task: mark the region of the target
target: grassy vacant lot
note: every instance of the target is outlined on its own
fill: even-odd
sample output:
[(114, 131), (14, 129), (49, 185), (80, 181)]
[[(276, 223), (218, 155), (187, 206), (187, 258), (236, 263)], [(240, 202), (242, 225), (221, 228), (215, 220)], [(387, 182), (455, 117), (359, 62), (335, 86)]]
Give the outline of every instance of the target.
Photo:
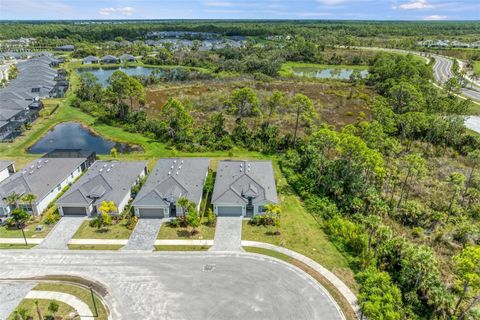
[(310, 214), (306, 211), (297, 195), (289, 188), (277, 165), (276, 168), (277, 185), (282, 213), (281, 224), (279, 228), (281, 235), (272, 235), (277, 228), (271, 227), (264, 227), (252, 226), (245, 220), (243, 224), (242, 235), (242, 240), (250, 240), (270, 243), (290, 249), (309, 257), (329, 269), (345, 282), (348, 286), (354, 290), (356, 289), (356, 283), (353, 277), (353, 273), (349, 267), (348, 261), (329, 240), (323, 231), (319, 222)]
[[(90, 291), (84, 287), (72, 284), (62, 283), (49, 282), (45, 282), (37, 285), (33, 290), (52, 291), (61, 292), (70, 294), (75, 296), (87, 304), (95, 317), (95, 310)], [(98, 312), (98, 316), (94, 319), (101, 320), (108, 320), (108, 315), (107, 310), (99, 298), (95, 295), (94, 295), (97, 308)]]
[(474, 72), (475, 74), (480, 76), (480, 61), (474, 61)]
[(122, 245), (95, 245), (73, 244), (68, 244), (68, 248), (71, 250), (118, 250), (124, 246)]
[(77, 231), (73, 237), (73, 239), (129, 239), (130, 236), (133, 230), (127, 229), (125, 225), (125, 221), (121, 221), (108, 227), (99, 229), (92, 227), (89, 224), (90, 220), (85, 220)]
[(176, 228), (172, 227), (167, 223), (163, 224), (157, 237), (157, 239), (205, 239), (207, 240), (214, 239), (215, 227), (210, 227), (203, 223), (196, 229), (200, 232), (194, 235), (191, 234), (191, 228)]
[[(35, 305), (35, 301), (38, 301), (38, 304), (43, 316), (53, 315), (48, 309), (49, 304), (53, 301), (48, 300), (44, 300), (38, 299), (39, 300), (27, 299), (23, 299), (16, 309), (17, 312), (25, 308), (27, 316), (31, 316), (33, 320), (40, 320), (37, 313), (37, 309)], [(59, 307), (58, 311), (54, 316), (60, 316), (64, 318), (71, 312), (75, 312), (74, 308), (66, 304), (59, 301), (55, 301)], [(15, 313), (13, 313), (9, 316), (8, 320), (15, 320), (19, 319), (15, 316)]]
[(155, 246), (155, 251), (207, 251), (210, 247), (210, 246), (190, 245), (159, 245)]

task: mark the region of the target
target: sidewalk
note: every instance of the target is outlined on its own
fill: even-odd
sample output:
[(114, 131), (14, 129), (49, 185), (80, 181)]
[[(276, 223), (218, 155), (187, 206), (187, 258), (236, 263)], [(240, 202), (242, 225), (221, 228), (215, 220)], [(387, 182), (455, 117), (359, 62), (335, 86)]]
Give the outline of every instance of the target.
[(35, 300), (39, 299), (44, 300), (54, 300), (62, 302), (73, 307), (76, 311), (79, 316), (80, 314), (80, 320), (92, 320), (94, 317), (92, 312), (87, 304), (76, 297), (70, 294), (52, 291), (43, 291), (31, 290), (25, 297), (25, 299), (30, 299)]

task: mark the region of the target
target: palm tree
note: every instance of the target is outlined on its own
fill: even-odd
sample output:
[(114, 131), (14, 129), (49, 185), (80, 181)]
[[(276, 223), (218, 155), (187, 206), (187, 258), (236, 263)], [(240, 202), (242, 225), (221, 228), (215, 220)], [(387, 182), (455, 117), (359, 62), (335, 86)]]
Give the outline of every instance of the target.
[(10, 205), (14, 208), (16, 208), (20, 199), (21, 199), (21, 195), (15, 192), (12, 192), (11, 194), (4, 198), (4, 199), (8, 205)]
[(22, 196), (21, 199), (22, 201), (29, 204), (31, 212), (33, 213), (34, 212), (33, 207), (33, 205), (37, 197), (35, 194), (30, 193)]
[(39, 320), (43, 320), (44, 319), (41, 309), (40, 309), (38, 301), (36, 301), (34, 302), (36, 309), (37, 315)]

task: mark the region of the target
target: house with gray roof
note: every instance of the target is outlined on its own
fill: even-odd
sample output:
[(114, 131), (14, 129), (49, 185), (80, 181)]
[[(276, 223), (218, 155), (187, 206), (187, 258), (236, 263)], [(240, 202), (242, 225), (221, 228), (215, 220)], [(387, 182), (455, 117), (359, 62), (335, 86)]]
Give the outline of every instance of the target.
[(126, 62), (135, 62), (136, 60), (134, 56), (132, 55), (126, 54), (123, 54), (117, 58), (123, 63)]
[(16, 172), (15, 171), (14, 161), (6, 160), (0, 160), (0, 182), (4, 181), (7, 178), (12, 174)]
[(41, 214), (56, 197), (82, 173), (82, 167), (86, 161), (86, 158), (57, 158), (55, 159), (39, 159), (31, 162), (22, 169), (11, 175), (0, 183), (0, 215), (6, 216), (15, 208), (15, 204), (7, 202), (8, 197), (13, 194), (17, 194), (21, 196), (28, 194), (32, 194), (36, 196), (33, 207), (26, 203), (16, 203), (27, 211), (36, 215)]
[(132, 204), (135, 214), (141, 218), (154, 218), (173, 217), (183, 215), (182, 209), (177, 205), (177, 201), (181, 198), (185, 198), (196, 205), (197, 212), (199, 210), (202, 198), (204, 184), (208, 173), (210, 159), (202, 158), (165, 158), (158, 161), (139, 193), (136, 197)]
[(100, 61), (100, 59), (95, 56), (90, 55), (90, 56), (85, 57), (83, 60), (83, 64), (98, 64)]
[(104, 64), (114, 64), (118, 63), (118, 58), (112, 55), (106, 55), (101, 58), (101, 63)]
[(76, 46), (72, 45), (66, 44), (68, 45), (64, 45), (55, 47), (55, 50), (60, 51), (74, 51)]
[(265, 204), (278, 204), (278, 199), (273, 169), (271, 161), (220, 161), (218, 165), (217, 173), (211, 201), (216, 215), (221, 216), (236, 216), (251, 217), (265, 212)]
[(56, 202), (59, 212), (63, 216), (91, 216), (97, 213), (102, 202), (114, 202), (118, 209), (118, 213), (122, 212), (131, 199), (131, 190), (147, 173), (147, 161), (141, 161), (132, 162), (124, 161), (96, 161), (84, 175), (61, 197)]

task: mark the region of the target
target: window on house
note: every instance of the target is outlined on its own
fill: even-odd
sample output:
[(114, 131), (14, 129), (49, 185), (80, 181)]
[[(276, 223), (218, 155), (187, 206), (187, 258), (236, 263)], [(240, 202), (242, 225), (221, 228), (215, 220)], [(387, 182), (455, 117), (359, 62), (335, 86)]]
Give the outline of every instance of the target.
[(40, 92), (40, 88), (32, 88), (31, 92), (33, 93), (37, 93)]

